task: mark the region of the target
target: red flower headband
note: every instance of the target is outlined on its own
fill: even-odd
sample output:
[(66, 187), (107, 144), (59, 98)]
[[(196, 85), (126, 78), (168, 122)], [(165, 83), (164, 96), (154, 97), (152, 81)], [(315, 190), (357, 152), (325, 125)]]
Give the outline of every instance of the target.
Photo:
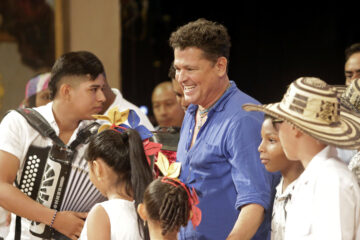
[(191, 193), (184, 183), (179, 180), (172, 178), (167, 177), (163, 177), (161, 180), (161, 182), (167, 183), (177, 187), (181, 186), (186, 192), (188, 196), (189, 205), (191, 209), (190, 219), (191, 219), (193, 227), (195, 228), (200, 224), (202, 213), (201, 215), (201, 210), (196, 206), (199, 202), (197, 194), (194, 188), (191, 189)]

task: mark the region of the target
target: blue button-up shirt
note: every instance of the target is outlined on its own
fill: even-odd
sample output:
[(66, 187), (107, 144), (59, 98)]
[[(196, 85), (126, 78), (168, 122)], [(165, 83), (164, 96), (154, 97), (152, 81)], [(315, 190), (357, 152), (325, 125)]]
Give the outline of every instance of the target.
[(197, 106), (191, 104), (187, 111), (183, 122), (177, 154), (178, 161), (182, 163), (180, 179), (188, 185), (195, 188), (198, 194), (200, 202), (198, 206), (202, 212), (202, 220), (199, 226), (194, 230), (191, 222), (186, 228), (182, 228), (179, 235), (180, 239), (209, 239), (220, 240), (226, 238), (234, 226), (239, 214), (240, 208), (247, 204), (255, 203), (263, 206), (266, 212), (266, 217), (253, 239), (265, 240), (269, 236), (271, 209), (276, 183), (272, 175), (266, 171), (259, 158), (259, 153), (257, 149), (261, 141), (260, 134), (263, 114), (255, 112), (246, 112), (240, 107), (245, 103), (252, 103), (259, 104), (258, 102), (238, 89), (235, 83), (231, 81), (231, 86), (208, 112), (207, 120), (200, 130), (194, 145), (190, 148), (194, 129)]

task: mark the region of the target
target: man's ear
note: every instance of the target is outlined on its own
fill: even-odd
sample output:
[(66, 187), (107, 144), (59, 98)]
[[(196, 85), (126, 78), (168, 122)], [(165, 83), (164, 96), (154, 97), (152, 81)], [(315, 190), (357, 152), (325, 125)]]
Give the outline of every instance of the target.
[(227, 62), (228, 62), (226, 58), (224, 57), (219, 57), (217, 61), (215, 66), (219, 76), (223, 76), (227, 74)]
[(142, 203), (140, 203), (137, 208), (137, 211), (140, 217), (143, 221), (147, 221), (148, 217), (147, 214), (145, 207), (146, 206)]

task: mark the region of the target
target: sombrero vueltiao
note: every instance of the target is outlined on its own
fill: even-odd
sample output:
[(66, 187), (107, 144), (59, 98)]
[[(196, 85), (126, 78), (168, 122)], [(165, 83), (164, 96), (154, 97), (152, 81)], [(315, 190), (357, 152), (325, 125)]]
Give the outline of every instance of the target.
[(279, 119), (284, 120), (292, 124), (305, 133), (326, 144), (348, 149), (358, 149), (360, 146), (360, 121), (350, 113), (340, 114), (340, 104), (336, 89), (320, 79), (309, 77), (303, 77), (296, 80), (290, 85), (281, 102), (277, 103), (262, 105), (244, 104), (243, 109), (247, 111), (260, 111)]
[(341, 100), (341, 105), (350, 111), (354, 111), (355, 113), (360, 114), (360, 79), (356, 79), (351, 82), (351, 83), (345, 90), (342, 94), (341, 97), (340, 102)]

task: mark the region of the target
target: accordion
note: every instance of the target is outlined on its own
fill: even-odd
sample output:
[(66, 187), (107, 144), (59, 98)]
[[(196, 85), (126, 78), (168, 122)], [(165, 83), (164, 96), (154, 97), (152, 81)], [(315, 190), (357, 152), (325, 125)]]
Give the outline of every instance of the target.
[[(75, 141), (69, 147), (65, 145), (60, 145), (54, 142), (52, 146), (43, 148), (35, 146), (30, 146), (26, 155), (22, 174), (17, 185), (21, 191), (44, 206), (61, 211), (67, 210), (72, 211), (89, 211), (94, 204), (106, 200), (90, 181), (88, 176), (87, 163), (83, 158), (83, 152), (79, 152), (80, 156), (76, 157), (78, 153), (75, 149), (78, 144), (86, 142), (90, 136), (96, 132), (98, 125), (89, 126), (85, 129), (80, 131)], [(55, 231), (48, 226), (38, 222), (31, 222), (30, 231), (32, 235), (45, 239), (50, 239)], [(66, 183), (71, 182), (71, 184)]]

